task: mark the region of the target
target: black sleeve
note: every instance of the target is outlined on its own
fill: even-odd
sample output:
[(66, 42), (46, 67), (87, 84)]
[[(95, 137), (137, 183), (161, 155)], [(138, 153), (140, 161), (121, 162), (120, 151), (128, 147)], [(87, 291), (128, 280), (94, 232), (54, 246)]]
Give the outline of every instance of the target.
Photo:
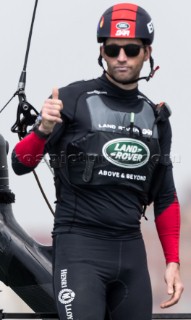
[(155, 216), (159, 215), (160, 214), (168, 207), (174, 202), (176, 192), (173, 175), (173, 168), (170, 154), (171, 150), (171, 145), (172, 135), (171, 126), (169, 120), (162, 122), (159, 127), (159, 141), (161, 149), (161, 158), (159, 166), (158, 176), (158, 180), (157, 182), (157, 177), (155, 183), (159, 183), (160, 187), (155, 198), (154, 202), (154, 206)]

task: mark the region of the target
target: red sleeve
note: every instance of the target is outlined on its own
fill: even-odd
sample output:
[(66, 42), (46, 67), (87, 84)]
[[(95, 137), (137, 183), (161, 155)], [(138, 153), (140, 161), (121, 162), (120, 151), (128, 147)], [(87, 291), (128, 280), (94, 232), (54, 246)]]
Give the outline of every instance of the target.
[(41, 160), (44, 154), (44, 149), (46, 141), (46, 138), (42, 138), (38, 136), (35, 132), (32, 132), (22, 140), (16, 144), (14, 151), (19, 162), (28, 167), (36, 167)]
[(169, 205), (163, 212), (157, 216), (156, 217), (155, 221), (157, 230), (159, 236), (166, 260), (166, 263), (172, 262), (176, 262), (179, 263), (179, 248), (180, 226), (180, 208), (179, 203), (177, 197), (175, 197), (174, 202)]

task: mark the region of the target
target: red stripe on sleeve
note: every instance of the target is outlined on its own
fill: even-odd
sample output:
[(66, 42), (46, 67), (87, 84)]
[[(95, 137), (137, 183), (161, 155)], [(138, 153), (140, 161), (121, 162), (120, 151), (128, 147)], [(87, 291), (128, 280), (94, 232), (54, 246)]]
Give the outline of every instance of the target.
[(31, 132), (31, 133), (18, 143), (15, 147), (15, 151), (17, 158), (20, 162), (26, 166), (31, 167), (36, 167), (41, 160), (44, 154), (44, 149), (46, 141), (46, 139), (45, 138), (41, 138), (34, 133), (36, 132)]
[(157, 230), (161, 243), (166, 260), (166, 263), (172, 262), (176, 262), (179, 263), (179, 248), (180, 226), (180, 207), (177, 198), (175, 198), (175, 201), (158, 216), (157, 217), (155, 221)]

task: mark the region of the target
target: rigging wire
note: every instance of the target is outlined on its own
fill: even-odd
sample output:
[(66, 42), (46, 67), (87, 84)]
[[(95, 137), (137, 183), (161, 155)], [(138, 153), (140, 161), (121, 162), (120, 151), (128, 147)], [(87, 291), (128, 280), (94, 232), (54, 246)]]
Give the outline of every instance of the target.
[[(18, 96), (19, 100), (19, 102), (17, 114), (17, 118), (15, 124), (12, 126), (11, 131), (18, 134), (20, 140), (28, 133), (27, 131), (27, 127), (33, 125), (34, 125), (36, 119), (39, 114), (36, 109), (27, 102), (25, 91), (26, 79), (26, 72), (29, 54), (31, 42), (33, 31), (34, 23), (37, 9), (38, 1), (39, 0), (35, 0), (35, 3), (33, 11), (29, 34), (27, 44), (24, 61), (23, 68), (20, 76), (17, 90), (4, 106), (1, 108), (0, 113), (4, 110), (16, 95)], [(35, 171), (36, 170), (32, 170), (33, 174), (38, 185), (42, 195), (45, 201), (53, 215), (54, 215), (54, 211), (51, 206), (45, 194), (39, 179)], [(46, 160), (45, 158), (45, 162), (48, 166), (50, 168)], [(23, 118), (20, 117), (23, 116)]]
[(18, 90), (23, 90), (25, 89), (26, 79), (26, 71), (28, 59), (30, 48), (32, 36), (34, 24), (36, 13), (38, 2), (38, 0), (36, 0), (35, 3), (33, 11), (33, 13), (30, 28), (27, 44), (27, 46), (25, 56), (23, 68), (19, 81), (18, 88)]

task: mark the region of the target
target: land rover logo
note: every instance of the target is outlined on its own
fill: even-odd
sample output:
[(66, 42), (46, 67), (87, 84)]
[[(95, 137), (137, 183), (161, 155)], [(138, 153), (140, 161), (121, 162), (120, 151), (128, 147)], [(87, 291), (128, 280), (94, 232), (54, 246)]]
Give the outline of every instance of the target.
[(128, 23), (124, 22), (120, 22), (115, 26), (119, 29), (129, 29), (130, 25)]
[(108, 142), (103, 146), (102, 151), (103, 154), (106, 159), (117, 166), (125, 168), (135, 168), (140, 167), (147, 163), (149, 159), (150, 153), (149, 149), (148, 148), (143, 142), (135, 140), (136, 139), (126, 138), (123, 138), (119, 139), (115, 139)]

